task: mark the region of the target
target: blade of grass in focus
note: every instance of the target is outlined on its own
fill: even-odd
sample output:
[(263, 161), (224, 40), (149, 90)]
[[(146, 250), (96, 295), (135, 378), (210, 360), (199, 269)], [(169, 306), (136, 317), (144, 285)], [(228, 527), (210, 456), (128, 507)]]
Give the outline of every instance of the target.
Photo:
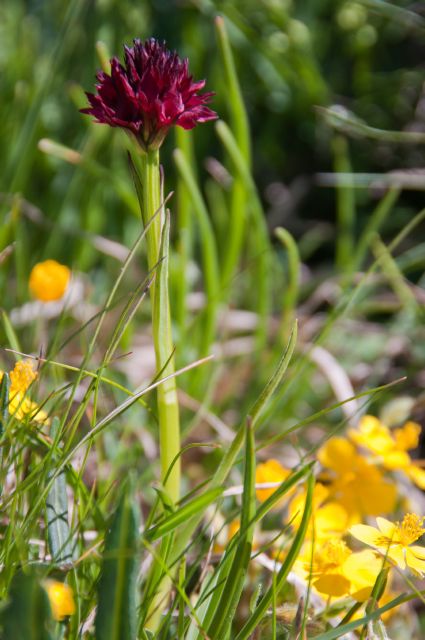
[(294, 537), (288, 552), (277, 573), (276, 577), (276, 581), (268, 590), (261, 599), (258, 605), (248, 620), (236, 636), (235, 640), (247, 640), (263, 618), (269, 606), (278, 593), (282, 590), (289, 572), (296, 560), (305, 536), (310, 520), (312, 507), (312, 503), (314, 483), (314, 477), (311, 473), (307, 482), (307, 491), (301, 523)]

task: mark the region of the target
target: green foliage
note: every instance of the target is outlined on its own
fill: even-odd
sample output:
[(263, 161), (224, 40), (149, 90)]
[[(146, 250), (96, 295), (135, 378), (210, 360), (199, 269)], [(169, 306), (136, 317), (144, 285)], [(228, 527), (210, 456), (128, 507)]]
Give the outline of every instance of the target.
[(13, 638), (17, 640), (54, 640), (51, 632), (53, 624), (47, 593), (40, 584), (39, 577), (35, 574), (28, 574), (18, 571), (13, 578), (8, 595), (8, 600), (1, 614), (1, 623), (4, 640)]
[(131, 482), (127, 481), (122, 489), (122, 494), (116, 511), (113, 516), (110, 528), (106, 535), (102, 564), (98, 587), (98, 601), (95, 624), (96, 640), (133, 640), (136, 635), (136, 584), (138, 564), (138, 542), (139, 514)]
[[(68, 522), (68, 500), (66, 486), (66, 475), (63, 469), (58, 475), (54, 477), (46, 500), (46, 515), (48, 534), (49, 546), (53, 562), (63, 567), (69, 567), (72, 563), (72, 551), (71, 534)], [(51, 435), (53, 439), (58, 438), (60, 422), (56, 416), (51, 424)], [(53, 456), (52, 462), (55, 463), (55, 457)]]

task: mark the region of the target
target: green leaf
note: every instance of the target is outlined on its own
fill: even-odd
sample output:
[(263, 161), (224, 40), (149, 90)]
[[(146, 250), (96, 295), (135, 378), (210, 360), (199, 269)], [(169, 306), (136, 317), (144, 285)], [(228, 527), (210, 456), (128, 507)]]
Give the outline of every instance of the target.
[[(223, 17), (218, 16), (215, 21), (220, 53), (228, 90), (225, 95), (230, 114), (231, 127), (237, 144), (248, 168), (251, 168), (251, 148), (249, 123), (238, 79), (233, 55)], [(222, 278), (222, 286), (227, 287), (237, 267), (241, 254), (244, 238), (247, 228), (247, 211), (249, 204), (249, 193), (241, 177), (236, 175), (232, 183), (230, 202), (230, 209), (225, 240), (225, 249), (223, 253)]]
[(144, 533), (144, 538), (151, 543), (169, 533), (194, 516), (199, 513), (203, 514), (206, 508), (220, 497), (223, 491), (223, 487), (218, 487), (208, 490), (201, 495), (196, 497), (187, 504), (181, 507), (169, 516), (165, 518), (158, 524), (152, 527)]
[(275, 371), (269, 380), (260, 396), (251, 409), (249, 413), (252, 419), (253, 426), (255, 427), (259, 417), (273, 394), (279, 385), (288, 366), (293, 354), (296, 345), (298, 328), (297, 322), (295, 320), (287, 347)]
[(249, 164), (244, 156), (236, 139), (228, 125), (221, 120), (216, 123), (215, 129), (234, 166), (236, 178), (242, 182), (246, 192), (247, 209), (251, 214), (248, 222), (254, 236), (255, 254), (250, 258), (256, 261), (255, 284), (257, 291), (257, 303), (259, 318), (257, 333), (258, 344), (261, 348), (266, 341), (267, 331), (267, 321), (272, 305), (272, 295), (270, 274), (273, 258), (265, 214), (262, 205), (251, 171)]
[(369, 614), (355, 620), (346, 624), (335, 627), (322, 634), (313, 637), (311, 640), (332, 640), (343, 637), (345, 635), (361, 626), (368, 624), (370, 621), (378, 619), (382, 614), (406, 602), (409, 598), (405, 594), (401, 594), (385, 605), (377, 609)]
[(286, 581), (287, 576), (298, 555), (304, 539), (310, 519), (312, 507), (312, 500), (314, 485), (314, 476), (311, 474), (308, 479), (306, 501), (300, 526), (294, 537), (292, 544), (285, 559), (276, 575), (274, 583), (263, 596), (254, 612), (237, 635), (235, 640), (246, 640), (257, 627), (260, 621), (262, 620), (273, 601), (275, 596), (281, 591)]
[(310, 472), (316, 461), (313, 461), (297, 470), (292, 472), (290, 476), (283, 481), (276, 489), (260, 506), (256, 512), (254, 519), (255, 523), (261, 521), (270, 510), (281, 500), (284, 495), (308, 473)]
[(13, 577), (8, 596), (8, 603), (2, 613), (1, 618), (3, 630), (3, 638), (9, 640), (53, 640), (49, 627), (53, 624), (47, 591), (40, 585), (39, 579), (34, 575), (29, 575), (19, 572)]
[(231, 125), (240, 150), (248, 165), (251, 161), (250, 140), (249, 123), (236, 70), (234, 58), (230, 44), (224, 20), (221, 16), (217, 16), (215, 21), (216, 31), (222, 61), (228, 87), (228, 91), (226, 95), (231, 117)]
[[(68, 501), (66, 487), (66, 474), (64, 468), (54, 479), (48, 494), (46, 501), (46, 514), (49, 546), (53, 562), (57, 563), (62, 568), (70, 567), (72, 562), (72, 555), (71, 534), (68, 521)], [(52, 422), (51, 429), (51, 438), (56, 439), (60, 426), (60, 422), (59, 418), (55, 417)], [(55, 466), (52, 471), (47, 475), (49, 481), (55, 473)]]
[(138, 563), (137, 558), (138, 544), (139, 513), (130, 482), (126, 481), (118, 507), (113, 517), (111, 527), (106, 536), (103, 560), (98, 589), (98, 605), (95, 622), (95, 634), (96, 640), (136, 640), (136, 582)]
[(192, 168), (181, 149), (176, 149), (173, 154), (175, 163), (180, 177), (191, 197), (193, 208), (198, 223), (201, 238), (203, 273), (205, 282), (206, 296), (205, 323), (200, 350), (201, 356), (206, 354), (215, 336), (217, 309), (221, 296), (219, 276), (219, 266), (216, 242), (208, 211), (201, 192), (195, 178)]
[(4, 373), (1, 380), (0, 387), (0, 438), (3, 433), (9, 418), (8, 403), (9, 405), (10, 379), (8, 373)]
[[(241, 516), (241, 527), (238, 537), (239, 537), (230, 570), (225, 569), (227, 573), (226, 580), (221, 592), (217, 605), (213, 601), (210, 605), (214, 607), (214, 616), (208, 628), (208, 635), (214, 640), (219, 640), (225, 637), (230, 628), (242, 593), (246, 575), (251, 556), (253, 536), (254, 532), (253, 518), (255, 510), (255, 450), (253, 429), (249, 420), (246, 427), (244, 487)], [(221, 571), (218, 580), (221, 581)]]
[(1, 312), (1, 316), (4, 332), (5, 332), (8, 344), (12, 350), (19, 352), (23, 351), (22, 350), (19, 341), (12, 324), (6, 312), (3, 309)]
[(279, 227), (275, 229), (275, 235), (286, 249), (288, 258), (287, 263), (287, 269), (288, 273), (287, 282), (284, 295), (282, 315), (282, 334), (284, 338), (287, 334), (287, 329), (292, 325), (298, 297), (300, 281), (301, 262), (297, 244), (292, 235), (285, 228)]

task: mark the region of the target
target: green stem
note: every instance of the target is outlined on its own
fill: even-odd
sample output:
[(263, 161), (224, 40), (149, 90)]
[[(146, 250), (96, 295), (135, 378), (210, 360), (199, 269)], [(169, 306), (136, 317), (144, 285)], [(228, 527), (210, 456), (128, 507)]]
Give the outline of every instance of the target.
[[(348, 277), (351, 275), (353, 266), (353, 239), (356, 211), (355, 195), (352, 181), (347, 182), (343, 185), (338, 185), (336, 189), (338, 225), (337, 243), (336, 250), (336, 260), (337, 266), (341, 273)], [(335, 172), (347, 174), (348, 177), (352, 171), (349, 154), (349, 146), (346, 138), (338, 134), (333, 141), (334, 163)]]
[[(165, 478), (173, 461), (180, 451), (180, 435), (179, 410), (175, 378), (170, 378), (158, 387), (157, 398), (160, 444), (161, 478), (174, 504), (179, 500), (180, 492), (180, 458), (178, 457), (165, 483)], [(171, 376), (175, 371), (173, 354), (174, 348), (171, 330), (171, 319), (168, 292), (165, 281), (165, 290), (158, 278), (158, 269), (157, 276), (150, 289), (152, 305), (152, 327), (157, 370), (161, 372), (161, 377)], [(143, 221), (146, 226), (155, 213), (159, 211), (162, 205), (160, 167), (158, 149), (141, 154), (141, 179), (143, 187), (142, 200)], [(165, 214), (163, 207), (153, 221), (146, 235), (148, 264), (149, 270), (157, 268), (160, 258), (161, 236), (165, 219)], [(165, 279), (169, 278), (166, 272)]]

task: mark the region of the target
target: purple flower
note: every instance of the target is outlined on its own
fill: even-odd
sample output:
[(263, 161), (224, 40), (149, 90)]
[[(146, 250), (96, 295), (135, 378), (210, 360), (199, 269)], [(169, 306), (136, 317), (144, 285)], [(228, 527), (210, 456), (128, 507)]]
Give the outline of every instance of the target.
[(206, 106), (214, 93), (197, 94), (205, 86), (205, 80), (194, 82), (188, 70), (188, 59), (181, 60), (177, 54), (166, 49), (165, 43), (160, 43), (152, 38), (143, 43), (136, 38), (133, 47), (124, 47), (126, 64), (122, 65), (115, 56), (111, 61), (111, 76), (101, 71), (97, 75), (98, 82), (96, 86), (97, 94), (86, 93), (91, 106), (80, 111), (94, 116), (96, 122), (126, 129), (133, 133), (144, 150), (159, 148), (171, 125), (177, 125), (187, 129), (194, 128), (196, 124), (216, 119), (218, 115)]

